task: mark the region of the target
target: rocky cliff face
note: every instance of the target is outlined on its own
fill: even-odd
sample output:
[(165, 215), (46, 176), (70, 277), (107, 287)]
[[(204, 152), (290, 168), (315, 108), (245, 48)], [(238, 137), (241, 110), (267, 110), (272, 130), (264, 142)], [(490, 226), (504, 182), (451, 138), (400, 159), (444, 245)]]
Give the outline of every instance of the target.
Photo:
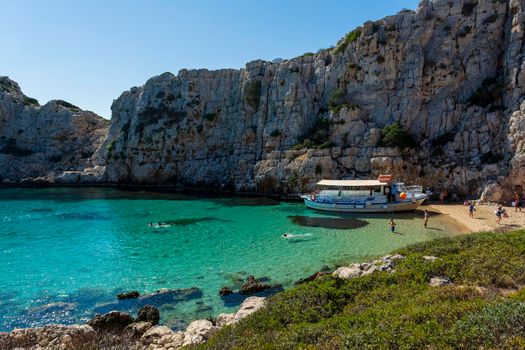
[(0, 181), (6, 184), (22, 182), (53, 182), (55, 178), (59, 180), (64, 171), (71, 170), (84, 170), (91, 166), (91, 158), (95, 150), (102, 142), (107, 132), (109, 122), (91, 112), (81, 110), (77, 107), (61, 100), (51, 101), (41, 107), (36, 100), (23, 95), (17, 83), (5, 77), (0, 77)]
[[(240, 70), (181, 70), (177, 76), (166, 73), (151, 79), (143, 86), (126, 92), (112, 105), (113, 117), (108, 138), (97, 156), (98, 162), (104, 166), (107, 182), (157, 184), (175, 184), (188, 187), (225, 188), (251, 192), (296, 193), (308, 190), (320, 178), (366, 177), (389, 171), (401, 179), (472, 194), (491, 181), (511, 189), (523, 183), (523, 114), (519, 108), (524, 96), (523, 51), (523, 2), (514, 0), (466, 0), (460, 1), (424, 0), (415, 12), (405, 11), (379, 21), (366, 23), (349, 34), (334, 48), (277, 63), (253, 61)], [(386, 147), (381, 135), (381, 129), (396, 122), (417, 142), (404, 148)]]
[[(97, 165), (97, 176), (87, 179), (122, 184), (166, 185), (243, 192), (291, 194), (310, 190), (315, 182), (323, 178), (368, 177), (389, 171), (402, 180), (477, 196), (484, 185), (491, 184), (488, 198), (507, 193), (525, 184), (524, 156), (525, 118), (525, 74), (523, 70), (525, 0), (423, 0), (416, 11), (405, 11), (375, 22), (368, 22), (351, 32), (333, 48), (276, 63), (255, 60), (239, 70), (182, 70), (176, 75), (165, 73), (123, 93), (112, 105), (112, 119), (107, 138), (91, 160)], [(392, 141), (385, 132), (389, 127), (397, 130)]]

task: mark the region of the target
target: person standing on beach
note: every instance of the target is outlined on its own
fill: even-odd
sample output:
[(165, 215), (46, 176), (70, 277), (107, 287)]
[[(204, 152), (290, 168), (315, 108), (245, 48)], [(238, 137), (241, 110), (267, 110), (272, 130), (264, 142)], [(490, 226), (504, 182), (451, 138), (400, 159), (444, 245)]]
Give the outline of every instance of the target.
[(520, 213), (522, 210), (520, 204), (520, 197), (517, 191), (514, 194), (514, 201), (515, 211), (517, 212), (519, 208)]
[(497, 218), (496, 223), (499, 224), (500, 224), (501, 219), (503, 214), (502, 207), (500, 206), (495, 213)]
[(396, 223), (395, 224), (394, 219), (391, 219), (390, 221), (390, 225), (392, 233), (395, 233)]
[(429, 214), (428, 210), (425, 210), (424, 213), (424, 227), (427, 228), (429, 216)]
[(475, 206), (473, 202), (470, 202), (469, 207), (469, 217), (471, 218), (475, 217), (473, 216), (474, 214), (475, 209), (476, 211)]

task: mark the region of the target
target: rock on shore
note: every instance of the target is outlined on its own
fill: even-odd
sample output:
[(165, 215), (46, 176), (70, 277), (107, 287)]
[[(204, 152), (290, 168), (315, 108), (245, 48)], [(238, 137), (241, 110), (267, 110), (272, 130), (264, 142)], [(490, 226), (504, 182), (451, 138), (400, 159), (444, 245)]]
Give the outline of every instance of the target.
[(265, 298), (259, 297), (249, 297), (242, 304), (236, 314), (221, 314), (214, 323), (209, 320), (198, 320), (191, 322), (183, 332), (176, 332), (165, 326), (154, 326), (155, 322), (158, 322), (156, 309), (150, 306), (146, 306), (140, 310), (137, 319), (128, 314), (115, 311), (102, 315), (98, 315), (91, 320), (88, 325), (75, 325), (71, 326), (53, 325), (37, 328), (18, 329), (8, 333), (0, 333), (0, 349), (56, 349), (72, 350), (77, 349), (80, 345), (105, 346), (112, 343), (130, 350), (159, 350), (178, 349), (184, 346), (202, 343), (206, 341), (212, 333), (227, 325), (237, 322), (263, 307)]

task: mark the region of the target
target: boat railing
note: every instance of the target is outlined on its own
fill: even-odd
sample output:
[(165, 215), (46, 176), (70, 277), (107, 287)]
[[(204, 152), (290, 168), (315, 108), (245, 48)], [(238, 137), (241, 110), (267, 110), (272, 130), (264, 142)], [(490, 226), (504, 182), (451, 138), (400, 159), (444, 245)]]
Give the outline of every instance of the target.
[(423, 187), (421, 186), (405, 186), (405, 189), (407, 193), (410, 193), (419, 194), (423, 193)]

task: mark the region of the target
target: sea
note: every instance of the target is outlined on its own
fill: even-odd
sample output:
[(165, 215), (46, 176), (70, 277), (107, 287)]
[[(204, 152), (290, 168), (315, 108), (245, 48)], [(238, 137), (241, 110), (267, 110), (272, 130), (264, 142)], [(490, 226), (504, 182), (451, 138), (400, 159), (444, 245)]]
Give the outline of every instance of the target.
[[(0, 332), (22, 327), (34, 327), (53, 323), (66, 324), (84, 323), (96, 314), (116, 310), (130, 312), (135, 316), (141, 305), (152, 304), (160, 309), (161, 323), (175, 329), (180, 329), (195, 319), (214, 317), (223, 312), (234, 312), (247, 296), (237, 293), (224, 297), (219, 296), (218, 291), (225, 286), (237, 292), (250, 274), (275, 287), (258, 294), (264, 296), (293, 287), (295, 282), (320, 270), (372, 259), (413, 243), (459, 234), (457, 226), (442, 215), (431, 216), (427, 230), (423, 226), (423, 215), (421, 211), (406, 214), (360, 215), (317, 212), (306, 208), (303, 203), (262, 198), (197, 196), (104, 188), (22, 188), (0, 188)], [(142, 298), (118, 301), (116, 294), (138, 290)], [(389, 220), (393, 217), (397, 224), (397, 234), (390, 232)]]

